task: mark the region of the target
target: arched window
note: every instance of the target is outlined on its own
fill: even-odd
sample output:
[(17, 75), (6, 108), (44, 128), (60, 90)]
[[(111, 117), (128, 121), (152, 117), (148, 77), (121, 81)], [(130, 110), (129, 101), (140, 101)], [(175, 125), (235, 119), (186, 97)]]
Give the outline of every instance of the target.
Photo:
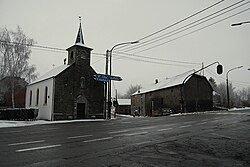
[(37, 106), (39, 103), (39, 87), (37, 90), (36, 103)]
[(83, 89), (85, 88), (85, 79), (86, 78), (82, 77), (80, 79), (80, 88)]
[(31, 106), (32, 102), (32, 90), (30, 90), (30, 97), (29, 102), (29, 106)]
[(48, 105), (47, 104), (48, 99), (47, 101), (48, 98), (48, 88), (49, 87), (45, 86), (44, 99), (44, 105)]

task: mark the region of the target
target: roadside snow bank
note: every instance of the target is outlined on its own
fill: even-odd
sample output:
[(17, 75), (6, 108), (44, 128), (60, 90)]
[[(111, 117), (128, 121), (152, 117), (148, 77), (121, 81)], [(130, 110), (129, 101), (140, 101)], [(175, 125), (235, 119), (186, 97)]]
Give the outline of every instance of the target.
[(65, 123), (74, 122), (84, 122), (101, 121), (106, 121), (103, 119), (86, 119), (82, 120), (70, 120), (54, 121), (37, 120), (33, 121), (16, 121), (4, 120), (0, 120), (0, 128), (9, 127), (15, 127), (30, 126), (34, 125), (51, 124)]

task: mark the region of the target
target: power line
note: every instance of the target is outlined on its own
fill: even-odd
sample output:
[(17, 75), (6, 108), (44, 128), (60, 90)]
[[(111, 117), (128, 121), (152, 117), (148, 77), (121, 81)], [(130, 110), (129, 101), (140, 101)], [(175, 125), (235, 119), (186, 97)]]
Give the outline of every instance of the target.
[[(20, 45), (24, 46), (33, 47), (35, 49), (46, 51), (50, 51), (55, 52), (65, 53), (67, 52), (66, 49), (59, 48), (47, 46), (37, 45), (32, 44), (28, 44), (13, 42), (8, 41), (0, 40), (1, 43), (3, 43), (11, 45)], [(103, 53), (98, 53), (92, 52), (94, 53), (90, 53), (92, 54), (101, 56), (105, 56), (105, 54)]]
[[(229, 12), (249, 3), (250, 2), (247, 2), (236, 7), (220, 14), (218, 15), (215, 14), (217, 14), (234, 6), (246, 0), (241, 0), (220, 10), (217, 11), (209, 15), (197, 20), (193, 22), (183, 26), (174, 30), (159, 36), (149, 40), (142, 42), (135, 46), (131, 46), (125, 50), (121, 50), (125, 52), (126, 52), (138, 49), (142, 47), (144, 47), (157, 42), (165, 39), (180, 33), (192, 28), (199, 25), (211, 20)], [(217, 15), (215, 17), (209, 18), (210, 17), (214, 15)], [(196, 24), (197, 22), (201, 22), (200, 23)], [(202, 22), (201, 21), (203, 20), (206, 20)], [(193, 25), (194, 23), (196, 25)], [(210, 19), (205, 19), (208, 18)], [(191, 26), (192, 25), (194, 26)], [(188, 27), (189, 26), (191, 27)], [(189, 28), (186, 28), (187, 27)], [(180, 30), (182, 31), (179, 31)], [(177, 33), (174, 33), (175, 32)], [(169, 35), (170, 34), (172, 35)]]
[[(224, 1), (226, 0), (222, 0), (213, 4), (208, 7), (201, 10), (183, 19), (178, 21), (177, 22), (170, 25), (157, 31), (150, 34), (146, 36), (141, 38), (138, 40), (136, 41), (141, 41), (157, 34), (170, 28), (175, 26), (176, 25), (181, 23), (203, 12), (204, 12), (209, 9), (212, 8), (217, 5), (223, 2)], [(129, 45), (123, 45), (125, 46), (118, 47), (117, 50), (125, 47)]]
[(135, 57), (148, 59), (152, 60), (163, 61), (177, 63), (187, 64), (194, 65), (199, 65), (202, 63), (188, 62), (184, 61), (170, 60), (166, 59), (156, 58), (145, 56), (144, 56), (133, 54), (126, 53), (122, 52), (114, 51), (114, 53), (126, 55), (131, 57)]
[(114, 54), (120, 57), (119, 59), (126, 58), (130, 60), (134, 60), (135, 61), (149, 63), (162, 65), (175, 66), (183, 67), (190, 68), (191, 65), (193, 67), (194, 64), (190, 65), (192, 64), (186, 65), (177, 64), (165, 63), (159, 62), (146, 60), (135, 58), (130, 57), (126, 56), (121, 56), (117, 54)]
[(174, 41), (181, 38), (189, 35), (204, 29), (210, 27), (223, 21), (235, 16), (247, 11), (248, 10), (250, 9), (250, 8), (248, 8), (239, 12), (224, 18), (220, 20), (210, 24), (203, 27), (190, 32), (180, 36), (167, 41), (153, 46), (148, 48), (134, 53), (135, 54), (136, 54), (152, 49), (163, 45)]
[(225, 0), (222, 0), (218, 2), (214, 4), (213, 4), (210, 6), (195, 13), (175, 23), (162, 29), (148, 35), (138, 40), (140, 41), (150, 37), (161, 32), (174, 26), (187, 20), (207, 10), (223, 2)]

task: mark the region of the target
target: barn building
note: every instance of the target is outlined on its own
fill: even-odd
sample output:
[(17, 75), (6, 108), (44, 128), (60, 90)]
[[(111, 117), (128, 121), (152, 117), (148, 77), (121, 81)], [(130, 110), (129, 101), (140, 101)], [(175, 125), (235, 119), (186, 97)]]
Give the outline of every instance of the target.
[(90, 63), (91, 57), (91, 52), (93, 49), (85, 46), (84, 41), (81, 25), (81, 22), (80, 24), (75, 44), (67, 49), (68, 53), (68, 63), (64, 62), (64, 65), (58, 67), (53, 69), (39, 78), (35, 81), (27, 86), (26, 95), (26, 108), (35, 108), (39, 110), (38, 119), (53, 120), (71, 119), (96, 118), (103, 118), (104, 92), (104, 86), (103, 82), (95, 81), (93, 76), (96, 74), (95, 70), (91, 67)]
[(191, 71), (184, 73), (174, 77), (165, 79), (162, 81), (155, 80), (157, 81), (147, 89), (142, 89), (134, 93), (131, 98), (131, 114), (137, 114), (145, 116), (155, 116), (162, 115), (166, 112), (173, 111), (177, 113), (180, 112), (206, 111), (213, 110), (213, 89), (210, 84), (206, 77), (200, 75), (194, 74), (193, 75), (194, 71)]

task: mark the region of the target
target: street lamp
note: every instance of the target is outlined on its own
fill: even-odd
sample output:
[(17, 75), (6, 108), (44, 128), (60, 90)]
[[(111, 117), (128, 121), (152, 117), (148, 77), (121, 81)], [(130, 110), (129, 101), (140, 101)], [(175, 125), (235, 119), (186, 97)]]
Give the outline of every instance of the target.
[(230, 108), (230, 102), (229, 89), (228, 80), (228, 76), (229, 72), (243, 67), (244, 66), (238, 66), (240, 67), (236, 67), (229, 70), (226, 74), (226, 78), (227, 90), (227, 96), (228, 108)]
[(231, 24), (231, 26), (241, 26), (239, 25), (250, 23), (250, 21), (244, 21), (246, 22), (242, 22)]
[[(112, 72), (112, 51), (117, 47), (123, 45), (129, 45), (139, 43), (139, 41), (134, 41), (130, 42), (126, 42), (117, 44), (112, 47), (110, 51), (107, 50), (106, 59), (107, 60), (108, 58), (108, 54), (110, 58), (110, 71), (109, 76), (111, 76)], [(111, 80), (109, 80), (108, 83), (108, 119), (111, 119), (111, 104), (112, 106), (111, 97)], [(108, 72), (108, 61), (106, 61), (106, 75)], [(105, 93), (106, 95), (106, 90)]]

